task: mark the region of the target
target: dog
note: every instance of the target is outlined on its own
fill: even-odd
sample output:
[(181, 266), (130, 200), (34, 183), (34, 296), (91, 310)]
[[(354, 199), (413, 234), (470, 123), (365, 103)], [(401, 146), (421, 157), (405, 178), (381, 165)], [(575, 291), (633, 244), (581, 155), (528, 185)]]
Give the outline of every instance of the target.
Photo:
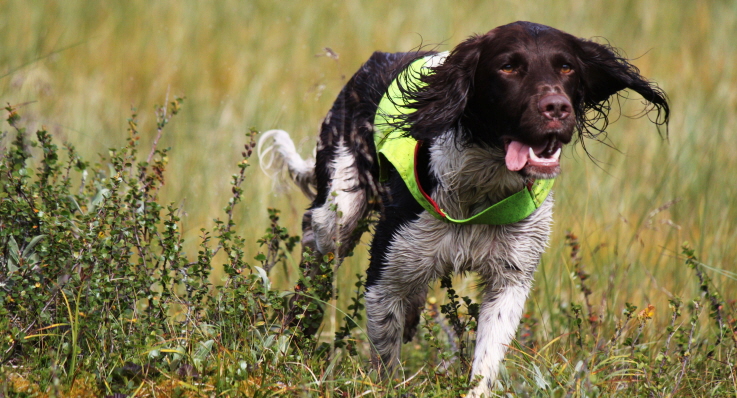
[(360, 221), (377, 212), (378, 216), (371, 245), (365, 297), (373, 364), (390, 374), (399, 361), (401, 343), (410, 341), (416, 332), (430, 282), (450, 272), (458, 273), (475, 272), (480, 276), (483, 291), (471, 377), (482, 376), (470, 395), (490, 394), (508, 346), (515, 336), (537, 265), (550, 237), (554, 194), (549, 189), (560, 170), (560, 150), (574, 139), (595, 138), (606, 131), (611, 100), (626, 88), (639, 93), (646, 103), (645, 112), (656, 111), (655, 125), (668, 127), (669, 107), (666, 92), (639, 74), (639, 70), (612, 47), (576, 37), (548, 26), (519, 21), (468, 38), (448, 53), (417, 51), (402, 53), (375, 52), (345, 85), (321, 125), (315, 160), (300, 158), (288, 133), (277, 129), (265, 133), (258, 144), (262, 162), (282, 161), (299, 187), (313, 201), (303, 217), (303, 246), (319, 254), (345, 255), (353, 250), (361, 235)]

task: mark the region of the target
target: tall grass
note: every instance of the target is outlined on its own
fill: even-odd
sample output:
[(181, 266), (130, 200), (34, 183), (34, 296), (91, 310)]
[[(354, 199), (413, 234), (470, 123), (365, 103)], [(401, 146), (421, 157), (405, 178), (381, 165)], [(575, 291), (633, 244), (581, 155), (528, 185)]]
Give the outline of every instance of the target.
[[(596, 312), (619, 315), (627, 302), (643, 308), (652, 303), (656, 312), (646, 333), (657, 333), (669, 325), (668, 300), (676, 296), (690, 298), (699, 294), (693, 271), (685, 267), (680, 244), (689, 241), (725, 298), (737, 296), (737, 280), (720, 270), (734, 271), (737, 258), (737, 186), (732, 175), (737, 168), (737, 69), (736, 65), (737, 2), (649, 1), (480, 1), (455, 3), (435, 0), (420, 3), (405, 1), (342, 2), (234, 1), (173, 3), (137, 1), (92, 3), (78, 0), (35, 2), (12, 0), (0, 4), (0, 101), (16, 105), (31, 129), (42, 124), (59, 139), (72, 141), (88, 159), (126, 140), (123, 127), (132, 107), (139, 108), (140, 124), (154, 125), (153, 106), (177, 95), (187, 96), (187, 108), (162, 137), (159, 147), (172, 147), (167, 183), (162, 190), (163, 199), (181, 203), (186, 252), (194, 256), (200, 227), (212, 227), (211, 215), (218, 212), (229, 190), (228, 179), (218, 177), (238, 161), (248, 128), (290, 130), (305, 155), (311, 153), (319, 123), (342, 85), (373, 50), (404, 51), (425, 44), (447, 50), (467, 36), (516, 20), (529, 20), (553, 26), (582, 37), (601, 37), (618, 47), (670, 95), (673, 116), (667, 139), (661, 139), (646, 118), (629, 118), (641, 109), (637, 97), (623, 103), (621, 118), (610, 127), (609, 145), (587, 142), (594, 163), (578, 146), (564, 153), (563, 174), (556, 185), (555, 226), (550, 248), (544, 256), (528, 308), (545, 334), (558, 330), (552, 323), (571, 302), (583, 299), (564, 238), (568, 229), (578, 235)], [(306, 201), (296, 190), (276, 195), (268, 178), (254, 172), (244, 190), (244, 206), (235, 211), (236, 231), (247, 238), (245, 252), (258, 252), (256, 240), (269, 225), (266, 207), (282, 208), (282, 223), (296, 232)], [(364, 272), (366, 252), (359, 248), (356, 255), (339, 269), (340, 307), (346, 308), (355, 273)], [(296, 263), (292, 269), (275, 269), (273, 277), (277, 286), (291, 286), (297, 277)], [(339, 55), (339, 59), (323, 56), (326, 46)], [(462, 281), (459, 290), (472, 287), (473, 280)], [(145, 148), (154, 136), (141, 138)]]

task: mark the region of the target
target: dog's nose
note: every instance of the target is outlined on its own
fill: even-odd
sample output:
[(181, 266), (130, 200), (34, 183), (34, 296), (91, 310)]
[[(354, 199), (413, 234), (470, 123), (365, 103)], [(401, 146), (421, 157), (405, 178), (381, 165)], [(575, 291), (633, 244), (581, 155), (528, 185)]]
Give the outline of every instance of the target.
[(566, 96), (559, 94), (550, 94), (541, 98), (538, 104), (539, 112), (547, 118), (552, 120), (556, 119), (561, 120), (565, 119), (571, 114), (572, 106), (569, 100)]

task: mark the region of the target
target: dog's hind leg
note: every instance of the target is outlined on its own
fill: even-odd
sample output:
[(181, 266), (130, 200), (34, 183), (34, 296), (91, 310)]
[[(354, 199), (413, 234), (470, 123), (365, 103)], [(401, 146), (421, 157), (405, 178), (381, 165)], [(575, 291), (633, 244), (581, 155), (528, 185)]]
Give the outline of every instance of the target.
[(331, 252), (342, 257), (349, 253), (354, 247), (360, 237), (360, 233), (354, 233), (360, 221), (366, 217), (369, 209), (366, 189), (359, 184), (359, 174), (355, 156), (343, 142), (337, 145), (334, 157), (329, 166), (331, 176), (328, 187), (329, 193), (323, 203), (311, 209), (312, 227), (310, 231), (314, 236), (315, 247), (319, 253), (324, 254)]
[[(362, 218), (366, 217), (368, 210), (365, 190), (360, 188), (355, 158), (347, 148), (339, 143), (331, 159), (327, 161), (318, 154), (318, 170), (327, 171), (327, 180), (324, 185), (327, 189), (327, 195), (319, 195), (311, 208), (304, 213), (302, 221), (303, 234), (302, 241), (303, 249), (309, 249), (317, 261), (306, 261), (303, 251), (303, 259), (300, 264), (304, 279), (313, 280), (323, 272), (319, 265), (321, 257), (331, 252), (337, 256), (344, 257), (354, 248), (364, 229), (357, 228)], [(313, 298), (301, 292), (309, 287), (302, 278), (300, 279), (298, 292), (292, 297), (289, 310), (284, 322), (284, 327), (300, 327), (305, 335), (313, 335), (317, 332), (324, 314), (323, 305), (310, 306), (311, 309), (305, 312), (305, 303), (313, 302)], [(302, 315), (302, 321), (297, 317)]]

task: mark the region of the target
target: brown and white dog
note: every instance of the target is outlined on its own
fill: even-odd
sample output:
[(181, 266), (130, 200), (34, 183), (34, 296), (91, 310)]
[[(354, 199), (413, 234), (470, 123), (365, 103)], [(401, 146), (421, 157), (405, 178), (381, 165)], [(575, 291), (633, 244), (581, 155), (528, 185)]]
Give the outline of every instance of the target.
[[(477, 272), (484, 283), (472, 373), (483, 378), (471, 395), (489, 394), (507, 348), (516, 333), (534, 274), (549, 237), (552, 220), (552, 193), (529, 217), (507, 225), (458, 225), (437, 219), (416, 202), (398, 172), (390, 167), (388, 181), (380, 183), (374, 139), (374, 120), (378, 104), (391, 82), (413, 61), (433, 52), (387, 53), (375, 52), (347, 83), (322, 123), (315, 160), (302, 160), (287, 133), (275, 129), (264, 134), (259, 144), (260, 155), (283, 161), (300, 189), (313, 200), (303, 219), (303, 245), (320, 254), (346, 255), (361, 237), (356, 225), (373, 211), (380, 213), (371, 245), (365, 296), (369, 335), (374, 351), (374, 363), (390, 371), (399, 363), (400, 343), (410, 341), (415, 334), (430, 282), (449, 272)], [(639, 70), (609, 46), (582, 39), (547, 26), (526, 22), (515, 22), (469, 38), (457, 46), (415, 86), (402, 88), (403, 95), (414, 111), (401, 116), (407, 134), (423, 143), (416, 155), (416, 173), (419, 184), (440, 207), (455, 218), (465, 218), (525, 188), (532, 179), (553, 178), (559, 173), (560, 148), (571, 142), (575, 132), (580, 140), (605, 132), (610, 98), (626, 88), (637, 92), (658, 113), (654, 123), (667, 126), (669, 109), (665, 93), (639, 74)]]

